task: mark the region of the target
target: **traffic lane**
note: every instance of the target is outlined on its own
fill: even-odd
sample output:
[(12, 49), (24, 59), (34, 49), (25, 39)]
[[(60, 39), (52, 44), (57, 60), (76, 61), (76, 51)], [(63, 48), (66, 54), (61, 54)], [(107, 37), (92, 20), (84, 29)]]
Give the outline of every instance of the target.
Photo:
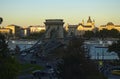
[(18, 78), (16, 79), (33, 79), (33, 75), (32, 74), (28, 74), (26, 75), (22, 75), (18, 76)]

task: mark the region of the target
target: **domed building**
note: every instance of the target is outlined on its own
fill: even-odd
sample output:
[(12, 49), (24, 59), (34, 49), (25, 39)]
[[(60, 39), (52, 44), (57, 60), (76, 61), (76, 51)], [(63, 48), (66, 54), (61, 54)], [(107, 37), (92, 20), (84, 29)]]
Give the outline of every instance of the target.
[(94, 20), (92, 21), (90, 17), (89, 15), (89, 17), (86, 24), (84, 24), (84, 20), (83, 19), (82, 23), (79, 24), (76, 30), (77, 30), (76, 32), (76, 36), (77, 34), (79, 36), (84, 34), (86, 30), (87, 31), (93, 31), (95, 28), (95, 21)]
[(93, 31), (95, 28), (95, 21), (94, 20), (92, 21), (90, 17), (89, 17), (86, 24), (85, 24), (83, 19), (82, 22), (77, 25), (67, 25), (66, 28), (67, 26), (68, 36), (74, 35), (77, 36), (80, 36), (84, 34), (86, 30), (87, 31)]
[(115, 25), (111, 22), (108, 22), (107, 25), (108, 26), (112, 26)]
[(120, 25), (114, 25), (114, 23), (110, 22), (109, 22), (105, 25), (101, 25), (99, 28), (99, 30), (108, 29), (106, 30), (117, 29), (119, 32), (120, 30)]

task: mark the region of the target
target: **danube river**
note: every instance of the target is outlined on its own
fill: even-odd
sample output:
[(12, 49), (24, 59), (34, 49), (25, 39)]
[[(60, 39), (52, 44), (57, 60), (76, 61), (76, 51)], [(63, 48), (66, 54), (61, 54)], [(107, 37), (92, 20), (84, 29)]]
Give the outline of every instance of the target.
[[(99, 60), (103, 59), (107, 60), (118, 59), (118, 57), (116, 53), (114, 52), (110, 52), (106, 51), (108, 50), (107, 46), (108, 48), (108, 44), (99, 42), (98, 41), (93, 43), (94, 42), (89, 41), (88, 43), (88, 40), (86, 44), (85, 42), (85, 46), (89, 54), (91, 59), (101, 59)], [(9, 47), (10, 49), (14, 49), (16, 46), (17, 44), (20, 48), (20, 50), (23, 50), (29, 48), (37, 42), (36, 40), (30, 40), (32, 41), (28, 40), (30, 41), (26, 40), (13, 40), (9, 41)]]

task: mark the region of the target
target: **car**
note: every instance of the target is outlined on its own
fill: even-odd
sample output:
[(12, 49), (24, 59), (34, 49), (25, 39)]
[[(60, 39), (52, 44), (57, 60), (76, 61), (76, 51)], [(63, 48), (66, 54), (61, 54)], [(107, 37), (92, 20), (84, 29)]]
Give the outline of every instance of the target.
[(44, 71), (40, 70), (34, 70), (32, 73), (34, 77), (39, 77), (47, 75), (46, 74)]
[(51, 67), (48, 71), (49, 74), (52, 73), (50, 74), (54, 73), (54, 69), (52, 68)]
[(113, 70), (112, 69), (111, 74), (120, 76), (120, 70)]
[(27, 55), (27, 53), (23, 53), (20, 55), (25, 56)]

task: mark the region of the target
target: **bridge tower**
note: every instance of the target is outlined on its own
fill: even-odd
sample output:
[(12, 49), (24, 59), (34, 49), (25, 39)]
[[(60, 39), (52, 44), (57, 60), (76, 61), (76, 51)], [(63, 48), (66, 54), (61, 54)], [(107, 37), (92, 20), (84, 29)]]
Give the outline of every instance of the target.
[(44, 21), (45, 27), (46, 25), (46, 30), (45, 39), (57, 38), (58, 39), (63, 39), (64, 37), (63, 24), (64, 24), (63, 19), (47, 19), (45, 23)]

